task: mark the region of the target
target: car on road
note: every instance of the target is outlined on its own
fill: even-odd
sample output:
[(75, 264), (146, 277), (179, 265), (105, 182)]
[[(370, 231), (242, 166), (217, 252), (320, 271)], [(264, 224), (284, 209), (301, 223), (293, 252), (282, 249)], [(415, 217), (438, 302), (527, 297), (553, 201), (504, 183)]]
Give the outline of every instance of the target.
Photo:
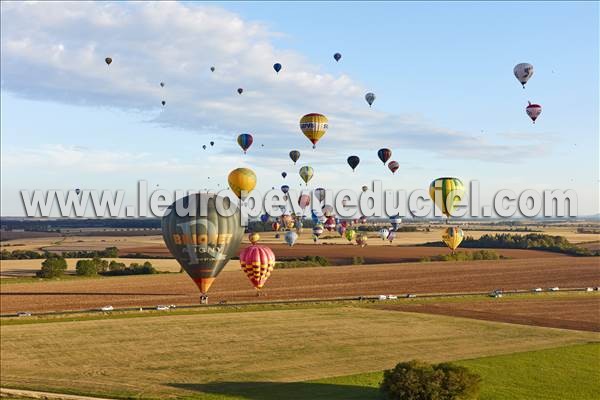
[(378, 298), (380, 300), (387, 300), (387, 296), (385, 295), (379, 295)]
[(417, 297), (416, 294), (407, 294), (406, 297), (409, 298), (415, 298)]
[(490, 292), (489, 296), (495, 298), (499, 298), (503, 297), (503, 291), (501, 289), (497, 289), (491, 292)]
[(532, 292), (541, 292), (544, 290), (540, 287), (539, 287), (532, 289)]
[(109, 311), (113, 311), (114, 309), (115, 308), (111, 305), (109, 305), (101, 307), (101, 311), (107, 312)]
[(387, 298), (389, 300), (395, 300), (399, 298), (395, 295), (388, 295)]
[(551, 291), (558, 291), (560, 290), (558, 286), (554, 286), (556, 287), (552, 287), (547, 290)]
[(31, 316), (31, 313), (30, 312), (22, 311), (20, 312), (18, 312), (17, 315), (19, 317), (26, 317)]
[(156, 310), (163, 311), (169, 310), (171, 308), (167, 305), (158, 305), (156, 308)]

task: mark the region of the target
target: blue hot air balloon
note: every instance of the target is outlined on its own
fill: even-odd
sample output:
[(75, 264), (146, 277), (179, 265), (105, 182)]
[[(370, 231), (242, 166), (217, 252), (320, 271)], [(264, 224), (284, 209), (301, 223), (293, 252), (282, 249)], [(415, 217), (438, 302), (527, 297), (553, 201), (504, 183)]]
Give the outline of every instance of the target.
[(279, 63), (275, 63), (273, 66), (273, 67), (277, 74), (282, 69), (282, 65)]

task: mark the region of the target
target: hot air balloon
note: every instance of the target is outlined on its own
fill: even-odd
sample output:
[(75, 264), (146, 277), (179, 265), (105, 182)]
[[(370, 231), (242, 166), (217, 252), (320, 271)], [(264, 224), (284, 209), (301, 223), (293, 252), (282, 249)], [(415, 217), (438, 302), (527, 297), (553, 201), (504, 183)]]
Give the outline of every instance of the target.
[(360, 233), (355, 237), (356, 244), (362, 247), (365, 247), (367, 243), (366, 243), (368, 238), (366, 234), (364, 233)]
[(371, 107), (376, 98), (375, 94), (370, 92), (365, 95), (365, 99), (369, 105)]
[(387, 238), (390, 243), (392, 243), (396, 235), (396, 232), (392, 230), (390, 230)]
[(301, 220), (299, 218), (295, 223), (294, 228), (295, 226), (295, 229), (298, 234), (302, 233), (303, 229), (303, 224)]
[[(429, 193), (431, 198), (435, 204), (442, 212), (445, 215), (449, 218), (456, 205), (461, 199), (464, 193), (464, 185), (460, 179), (451, 177), (442, 177), (431, 182), (429, 189)], [(450, 197), (451, 193), (453, 197)]]
[(352, 229), (347, 229), (345, 233), (345, 235), (346, 239), (350, 242), (355, 239), (356, 231)]
[(255, 188), (257, 179), (255, 173), (251, 170), (247, 168), (238, 168), (232, 171), (231, 171), (228, 177), (228, 181), (230, 189), (242, 200)]
[(300, 152), (296, 150), (291, 150), (289, 154), (290, 157), (294, 163), (295, 166), (296, 162), (300, 157)]
[(279, 231), (279, 230), (281, 226), (278, 222), (273, 222), (272, 225), (272, 230), (276, 232)]
[(243, 133), (244, 134), (240, 134), (237, 138), (237, 142), (239, 146), (243, 149), (245, 155), (247, 150), (252, 145), (253, 141), (253, 137), (251, 134)]
[(528, 102), (528, 106), (526, 107), (526, 111), (527, 115), (531, 118), (534, 124), (535, 124), (536, 119), (538, 118), (542, 111), (542, 107), (538, 104), (533, 104), (530, 102)]
[(79, 195), (81, 192), (82, 191), (78, 188), (76, 189), (75, 190), (76, 195)]
[(362, 191), (365, 192), (368, 190), (368, 186), (364, 185), (363, 187), (362, 185)]
[[(162, 228), (163, 238), (167, 247), (171, 253), (200, 289), (201, 294), (201, 302), (207, 302), (206, 294), (214, 280), (231, 257), (236, 255), (244, 233), (244, 229), (240, 223), (240, 212), (238, 208), (231, 216), (221, 216), (217, 210), (217, 201), (223, 203), (226, 209), (234, 206), (227, 197), (221, 198), (215, 194), (198, 193), (189, 195), (178, 200), (170, 206), (162, 220)], [(195, 208), (193, 215), (179, 216), (176, 210), (190, 207)]]
[(314, 171), (312, 167), (308, 166), (303, 166), (299, 171), (300, 176), (306, 184), (311, 180), (314, 174)]
[(442, 236), (443, 242), (451, 249), (453, 254), (455, 252), (456, 248), (458, 248), (464, 237), (464, 234), (461, 228), (455, 227), (448, 227), (444, 232)]
[(279, 63), (275, 63), (273, 66), (273, 67), (277, 74), (282, 69), (282, 65)]
[(347, 158), (347, 161), (348, 165), (352, 168), (353, 172), (360, 162), (360, 158), (358, 156), (352, 155)]
[(292, 231), (287, 231), (284, 237), (285, 242), (291, 247), (294, 245), (298, 237), (298, 235), (296, 232)]
[(388, 165), (388, 167), (393, 174), (398, 170), (399, 166), (398, 162), (394, 161), (390, 161)]
[(340, 224), (341, 225), (338, 225), (336, 229), (339, 235), (343, 237), (346, 230), (346, 227)]
[(280, 188), (283, 193), (287, 194), (289, 190), (289, 186), (287, 185), (282, 185), (281, 188)]
[(310, 203), (310, 195), (306, 193), (303, 193), (300, 197), (299, 196), (298, 203), (302, 210), (304, 210)]
[(300, 120), (300, 128), (306, 137), (310, 140), (313, 145), (313, 148), (315, 148), (317, 143), (326, 132), (328, 128), (328, 119), (324, 115), (316, 113), (311, 113), (303, 116)]
[(257, 290), (257, 295), (259, 295), (260, 291), (271, 274), (275, 265), (275, 256), (273, 252), (269, 247), (254, 244), (240, 251), (239, 257), (241, 268), (247, 276), (252, 284)]
[(324, 230), (322, 225), (320, 224), (315, 224), (312, 231), (314, 237), (319, 238), (323, 232)]
[(111, 57), (107, 57), (106, 59), (105, 57), (105, 62), (107, 65), (108, 66), (112, 63), (112, 59)]
[(379, 235), (381, 239), (385, 241), (388, 238), (389, 232), (386, 228), (383, 228), (379, 230)]
[(399, 215), (395, 215), (390, 217), (390, 223), (392, 227), (392, 231), (393, 229), (394, 231), (398, 229), (402, 221), (401, 217)]
[(336, 227), (335, 217), (329, 216), (326, 220), (324, 226), (324, 228), (328, 230), (329, 231), (334, 231)]
[(244, 91), (243, 88), (238, 88), (237, 91), (240, 96), (243, 92)]
[(343, 56), (339, 53), (335, 53), (333, 56), (333, 57), (337, 63), (338, 61), (339, 63), (339, 61), (342, 57)]
[(201, 147), (205, 150), (206, 149), (206, 145), (204, 145)]
[(323, 188), (316, 188), (313, 192), (314, 195), (319, 202), (323, 202), (325, 200), (326, 194), (326, 190)]
[(265, 223), (266, 222), (269, 220), (269, 215), (267, 214), (262, 214), (260, 218), (261, 222)]
[(392, 154), (392, 152), (390, 149), (386, 148), (383, 148), (379, 149), (377, 154), (379, 159), (385, 164), (390, 158)]
[(166, 105), (166, 101), (162, 100), (161, 103), (163, 107)]
[(533, 74), (534, 70), (532, 65), (528, 63), (519, 63), (514, 67), (513, 72), (518, 81), (522, 84), (523, 88), (525, 88), (525, 85), (530, 78)]
[(252, 245), (253, 244), (254, 244), (260, 240), (260, 236), (258, 233), (254, 232), (248, 235), (248, 239)]
[(281, 173), (281, 176), (285, 179), (287, 176), (287, 171), (286, 173), (285, 171)]
[(334, 212), (334, 210), (333, 206), (329, 205), (324, 205), (322, 208), (323, 215), (327, 217), (332, 217)]
[(366, 216), (361, 216), (359, 220), (360, 223), (362, 224), (366, 224), (368, 220)]
[(211, 141), (210, 144), (211, 147), (214, 146), (214, 141)]
[(163, 87), (165, 86), (165, 83), (164, 82), (160, 82), (160, 86)]

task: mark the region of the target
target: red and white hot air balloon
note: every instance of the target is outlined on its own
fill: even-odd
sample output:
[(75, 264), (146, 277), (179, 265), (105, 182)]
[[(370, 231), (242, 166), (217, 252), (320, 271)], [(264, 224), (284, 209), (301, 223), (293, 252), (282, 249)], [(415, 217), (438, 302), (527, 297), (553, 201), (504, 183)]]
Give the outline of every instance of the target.
[(526, 111), (527, 115), (531, 118), (534, 124), (535, 124), (536, 119), (538, 118), (542, 111), (542, 109), (541, 105), (537, 104), (533, 104), (530, 102), (528, 102), (528, 106), (526, 107)]
[(388, 167), (392, 173), (395, 173), (397, 171), (399, 167), (399, 163), (395, 161), (390, 161), (388, 165)]

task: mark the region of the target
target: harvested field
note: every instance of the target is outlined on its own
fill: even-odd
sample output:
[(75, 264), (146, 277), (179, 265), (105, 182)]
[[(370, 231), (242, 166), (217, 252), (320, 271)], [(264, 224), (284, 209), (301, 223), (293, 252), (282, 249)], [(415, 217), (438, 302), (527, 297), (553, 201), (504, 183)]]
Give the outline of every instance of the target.
[(540, 295), (540, 299), (519, 299), (507, 298), (461, 302), (437, 302), (397, 304), (376, 306), (380, 309), (414, 312), (464, 317), (485, 320), (568, 329), (600, 332), (600, 295), (581, 294), (573, 297), (551, 297)]
[[(422, 257), (429, 257), (444, 254), (449, 254), (450, 250), (444, 247), (435, 247), (386, 245), (361, 247), (356, 245), (344, 244), (329, 245), (297, 244), (292, 247), (279, 243), (269, 245), (276, 255), (278, 260), (286, 260), (300, 258), (307, 256), (321, 256), (327, 258), (333, 265), (351, 265), (353, 257), (362, 257), (366, 264), (409, 262), (419, 261)], [(523, 259), (569, 257), (563, 254), (534, 250), (509, 249), (489, 249), (506, 258)], [(119, 248), (119, 255), (123, 256), (127, 254), (140, 253), (150, 256), (171, 256), (164, 244), (159, 245), (130, 248)], [(460, 249), (460, 251), (470, 252), (481, 249)], [(250, 244), (242, 244), (240, 250)]]
[[(518, 289), (531, 289), (535, 287), (577, 287), (600, 286), (600, 266), (596, 257), (557, 257), (551, 258), (470, 262), (442, 262), (305, 268), (276, 270), (264, 288), (265, 295), (258, 300), (293, 299), (388, 294), (417, 293), (448, 293), (486, 291), (501, 288), (505, 290)], [(0, 312), (7, 313), (23, 310), (38, 312), (96, 308), (108, 304), (118, 307), (154, 306), (158, 304), (192, 304), (198, 302), (198, 290), (186, 274), (166, 274), (66, 281), (6, 284), (2, 287)], [(222, 272), (211, 288), (210, 295), (211, 302), (226, 301), (252, 301), (257, 299), (254, 290), (241, 270)]]
[(217, 314), (161, 316), (118, 320), (105, 320), (1, 326), (1, 372), (3, 385), (38, 390), (91, 394), (104, 397), (135, 398), (203, 398), (196, 390), (200, 385), (218, 382), (290, 382), (375, 371), (391, 367), (401, 360), (417, 358), (436, 362), (502, 354), (598, 341), (598, 334), (499, 323), (425, 314), (392, 312), (354, 307), (338, 307), (327, 309), (289, 310)]

